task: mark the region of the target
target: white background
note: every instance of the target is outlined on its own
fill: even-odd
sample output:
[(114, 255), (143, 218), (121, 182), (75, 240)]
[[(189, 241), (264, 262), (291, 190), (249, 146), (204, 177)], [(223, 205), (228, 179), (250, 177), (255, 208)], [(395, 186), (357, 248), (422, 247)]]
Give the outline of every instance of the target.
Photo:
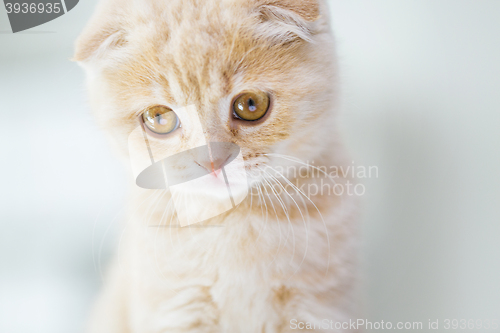
[[(356, 164), (379, 167), (379, 177), (365, 180), (367, 192), (363, 199), (362, 237), (364, 318), (374, 321), (420, 321), (452, 319), (500, 319), (500, 0), (331, 0), (333, 24), (337, 36), (343, 86), (342, 128)], [(0, 8), (0, 332), (68, 333), (81, 331), (91, 303), (100, 286), (99, 257), (104, 267), (112, 251), (114, 230), (123, 214), (124, 192), (122, 167), (114, 158), (102, 134), (93, 122), (86, 105), (82, 71), (70, 60), (74, 40), (90, 16), (95, 5), (95, 0), (83, 0), (69, 13), (49, 23), (18, 34), (11, 34), (4, 7)]]

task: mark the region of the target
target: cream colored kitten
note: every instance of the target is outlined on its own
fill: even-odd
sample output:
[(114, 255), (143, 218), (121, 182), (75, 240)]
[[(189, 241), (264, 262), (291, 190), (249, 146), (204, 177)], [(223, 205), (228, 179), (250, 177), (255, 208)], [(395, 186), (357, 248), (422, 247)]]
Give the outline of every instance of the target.
[[(170, 156), (187, 151), (199, 142), (224, 142), (240, 149), (250, 193), (238, 206), (202, 222), (181, 227), (181, 214), (191, 213), (199, 208), (216, 209), (219, 198), (211, 192), (202, 200), (184, 201), (194, 209), (183, 210), (173, 199), (174, 191), (140, 189), (136, 173), (131, 172), (131, 196), (128, 221), (121, 239), (117, 258), (93, 314), (89, 332), (99, 333), (220, 332), (296, 332), (296, 323), (314, 323), (325, 331), (338, 331), (324, 321), (344, 321), (353, 318), (356, 238), (353, 222), (356, 200), (345, 191), (332, 193), (328, 186), (340, 189), (350, 181), (344, 174), (326, 175), (330, 167), (346, 165), (344, 150), (339, 141), (335, 117), (337, 107), (336, 60), (326, 4), (321, 0), (104, 0), (77, 43), (75, 58), (87, 71), (91, 105), (100, 125), (105, 129), (128, 165), (153, 163), (153, 156), (131, 156), (135, 147), (141, 147), (146, 136), (149, 152)], [(189, 168), (223, 179), (216, 171), (230, 163), (209, 155), (179, 169)], [(185, 113), (188, 106), (201, 125), (197, 133)], [(134, 137), (134, 131), (146, 135)]]

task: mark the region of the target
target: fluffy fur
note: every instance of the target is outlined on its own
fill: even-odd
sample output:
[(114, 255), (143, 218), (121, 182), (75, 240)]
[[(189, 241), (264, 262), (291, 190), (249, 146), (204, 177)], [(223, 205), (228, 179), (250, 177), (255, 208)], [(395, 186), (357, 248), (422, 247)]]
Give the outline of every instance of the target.
[[(289, 172), (276, 173), (278, 168), (303, 166), (307, 162), (319, 166), (346, 165), (344, 149), (339, 141), (335, 120), (337, 106), (336, 59), (326, 4), (321, 0), (104, 0), (77, 42), (75, 58), (87, 71), (91, 106), (98, 121), (127, 163), (127, 137), (137, 125), (138, 115), (153, 104), (175, 107), (196, 105), (208, 141), (234, 142), (241, 148), (254, 193), (236, 209), (192, 227), (177, 228), (169, 192), (142, 190), (132, 186), (128, 223), (120, 242), (120, 250), (95, 309), (89, 329), (92, 333), (226, 332), (230, 333), (291, 332), (290, 320), (319, 323), (324, 319), (342, 321), (353, 317), (356, 237), (353, 223), (354, 199), (346, 195), (310, 194), (295, 188), (279, 195), (276, 189), (291, 183), (301, 186), (321, 182), (311, 165), (308, 173), (299, 177)], [(231, 117), (231, 100), (240, 92), (253, 89), (268, 91), (274, 96), (272, 109), (264, 121), (249, 125), (236, 122)], [(181, 135), (172, 144), (171, 149), (181, 152), (187, 139)], [(323, 182), (347, 183), (347, 176), (340, 174), (334, 179), (323, 177)]]

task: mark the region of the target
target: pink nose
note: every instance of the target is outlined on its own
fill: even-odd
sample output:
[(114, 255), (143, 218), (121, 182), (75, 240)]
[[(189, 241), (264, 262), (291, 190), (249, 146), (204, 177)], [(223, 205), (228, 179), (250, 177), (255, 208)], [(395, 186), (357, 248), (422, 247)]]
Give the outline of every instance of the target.
[(227, 158), (225, 159), (221, 158), (217, 158), (213, 160), (205, 160), (205, 159), (197, 161), (196, 162), (198, 165), (206, 169), (208, 172), (217, 174), (219, 173), (221, 168), (224, 167), (227, 160)]

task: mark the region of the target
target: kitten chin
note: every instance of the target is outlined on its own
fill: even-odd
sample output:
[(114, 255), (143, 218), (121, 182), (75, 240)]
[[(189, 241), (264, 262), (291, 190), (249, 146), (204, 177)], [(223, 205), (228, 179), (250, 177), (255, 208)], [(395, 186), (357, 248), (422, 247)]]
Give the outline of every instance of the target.
[[(333, 37), (325, 0), (104, 0), (77, 41), (74, 59), (86, 70), (91, 107), (97, 121), (125, 160), (132, 160), (129, 213), (115, 264), (111, 266), (106, 283), (92, 315), (89, 332), (293, 332), (293, 321), (320, 324), (324, 320), (344, 322), (356, 317), (356, 198), (331, 189), (354, 181), (346, 174), (328, 174), (329, 167), (349, 165), (336, 127), (337, 93), (337, 68)], [(194, 215), (197, 223), (182, 223), (189, 220)], [(323, 331), (346, 331), (330, 327)], [(234, 148), (215, 150), (217, 145)]]

